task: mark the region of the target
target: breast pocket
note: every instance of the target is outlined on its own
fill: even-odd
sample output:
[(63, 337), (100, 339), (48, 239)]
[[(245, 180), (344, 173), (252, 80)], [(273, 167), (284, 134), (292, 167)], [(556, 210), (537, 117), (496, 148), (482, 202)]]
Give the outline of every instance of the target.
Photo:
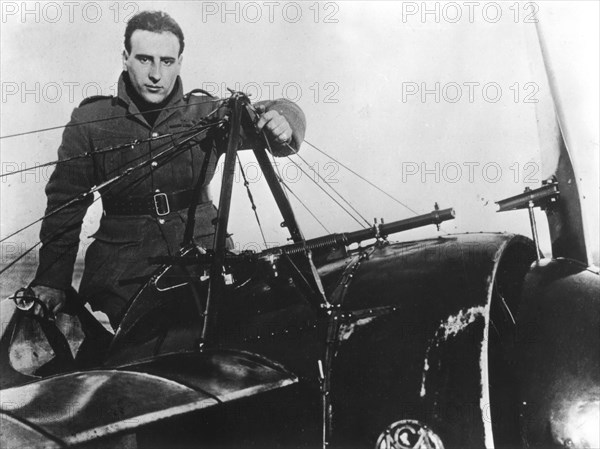
[(96, 176), (102, 181), (110, 179), (123, 173), (128, 168), (141, 161), (144, 154), (141, 144), (135, 144), (135, 139), (131, 136), (120, 136), (110, 135), (92, 139), (94, 150), (94, 155), (93, 159), (95, 164)]
[(164, 167), (165, 171), (177, 185), (178, 189), (187, 189), (192, 188), (193, 184), (197, 181), (203, 172), (207, 172), (209, 166), (203, 167), (210, 162), (207, 158), (210, 154), (211, 146), (209, 141), (198, 136), (193, 138), (181, 138), (172, 143), (173, 147), (173, 156)]

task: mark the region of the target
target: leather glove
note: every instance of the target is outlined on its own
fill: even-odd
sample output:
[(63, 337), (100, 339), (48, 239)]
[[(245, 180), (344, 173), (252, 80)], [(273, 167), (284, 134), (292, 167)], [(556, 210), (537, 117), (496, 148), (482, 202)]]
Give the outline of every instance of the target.
[[(41, 285), (31, 287), (35, 294), (41, 302), (45, 304), (48, 310), (49, 316), (45, 317), (52, 320), (58, 312), (62, 310), (66, 303), (66, 294), (63, 290)], [(33, 310), (33, 314), (42, 317), (44, 317), (43, 309), (39, 304), (35, 304)]]

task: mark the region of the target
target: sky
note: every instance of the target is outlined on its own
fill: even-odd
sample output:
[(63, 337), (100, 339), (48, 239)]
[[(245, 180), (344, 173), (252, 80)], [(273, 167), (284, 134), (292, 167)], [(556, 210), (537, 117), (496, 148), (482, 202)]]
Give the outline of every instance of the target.
[[(432, 211), (435, 203), (456, 209), (456, 219), (443, 224), (440, 233), (502, 231), (530, 234), (526, 211), (496, 213), (495, 201), (538, 187), (550, 170), (541, 156), (550, 140), (539, 133), (538, 119), (554, 117), (549, 85), (541, 68), (535, 21), (546, 41), (567, 142), (582, 186), (587, 227), (598, 265), (598, 2), (284, 2), (27, 2), (3, 1), (0, 27), (1, 136), (66, 125), (73, 109), (88, 95), (114, 95), (120, 71), (125, 23), (133, 13), (146, 9), (164, 10), (182, 25), (186, 42), (181, 75), (185, 91), (199, 88), (227, 97), (227, 87), (248, 92), (254, 100), (285, 97), (296, 102), (307, 115), (306, 142), (299, 153), (319, 175), (299, 172), (300, 159), (277, 159), (283, 179), (322, 222), (326, 230), (292, 197), (291, 201), (306, 237), (356, 230), (361, 226), (321, 191), (326, 180), (370, 222), (376, 217), (389, 222)], [(42, 217), (45, 206), (44, 187), (52, 170), (48, 167), (0, 179), (0, 238)], [(2, 173), (55, 160), (62, 128), (0, 139)], [(245, 152), (242, 158), (269, 246), (286, 242), (286, 236), (274, 203), (251, 155)], [(235, 183), (230, 229), (237, 249), (258, 249), (262, 240), (240, 178)], [(2, 266), (37, 242), (39, 223), (0, 244)], [(100, 205), (97, 201), (89, 212), (82, 230), (81, 256), (98, 224)], [(392, 241), (438, 236), (435, 226), (392, 236)], [(315, 149), (311, 144), (360, 174), (398, 200), (394, 201)], [(547, 224), (540, 211), (538, 221), (542, 249), (549, 255)], [(212, 192), (218, 197), (219, 181), (215, 180)]]

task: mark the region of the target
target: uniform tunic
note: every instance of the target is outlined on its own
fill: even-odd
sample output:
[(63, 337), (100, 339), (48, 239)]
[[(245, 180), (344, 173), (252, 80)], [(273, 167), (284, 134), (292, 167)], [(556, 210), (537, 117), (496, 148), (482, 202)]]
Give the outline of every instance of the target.
[[(155, 214), (129, 215), (106, 213), (111, 203), (151, 199), (156, 192), (172, 193), (192, 190), (199, 179), (204, 179), (203, 185), (208, 186), (214, 174), (217, 161), (225, 146), (219, 144), (224, 137), (213, 129), (182, 145), (183, 151), (132, 171), (126, 176), (100, 190), (104, 209), (99, 228), (86, 252), (84, 271), (79, 292), (95, 309), (105, 311), (114, 327), (120, 319), (124, 305), (156, 267), (148, 264), (148, 257), (177, 254), (182, 242), (188, 207), (160, 217)], [(189, 130), (223, 104), (211, 96), (184, 95), (179, 77), (168, 104), (163, 108), (151, 127), (127, 93), (126, 74), (120, 76), (117, 97), (97, 97), (86, 100), (73, 111), (71, 120), (65, 129), (58, 152), (60, 161), (89, 153), (89, 155), (58, 164), (46, 187), (47, 204), (46, 214), (143, 161), (184, 140), (180, 133)], [(81, 227), (86, 211), (93, 201), (92, 195), (88, 195), (43, 220), (40, 237), (43, 244), (40, 250), (40, 261), (33, 285), (44, 285), (64, 290), (71, 286), (74, 264), (78, 250)], [(293, 131), (291, 146), (296, 152), (303, 139), (305, 127), (304, 114), (298, 106), (286, 100), (263, 102), (268, 110), (275, 109), (286, 118)], [(207, 248), (212, 248), (216, 209), (205, 194), (196, 211), (195, 242)], [(279, 156), (291, 153), (288, 146), (272, 144), (273, 151)], [(257, 143), (248, 138), (245, 147)], [(126, 144), (124, 148), (105, 151)]]

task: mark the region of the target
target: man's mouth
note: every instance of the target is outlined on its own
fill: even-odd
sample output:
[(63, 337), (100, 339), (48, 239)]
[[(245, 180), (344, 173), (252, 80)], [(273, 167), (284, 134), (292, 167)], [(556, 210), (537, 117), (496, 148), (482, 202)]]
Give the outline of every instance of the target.
[(150, 92), (152, 93), (156, 93), (160, 91), (162, 88), (161, 86), (147, 85), (145, 85), (146, 89)]

